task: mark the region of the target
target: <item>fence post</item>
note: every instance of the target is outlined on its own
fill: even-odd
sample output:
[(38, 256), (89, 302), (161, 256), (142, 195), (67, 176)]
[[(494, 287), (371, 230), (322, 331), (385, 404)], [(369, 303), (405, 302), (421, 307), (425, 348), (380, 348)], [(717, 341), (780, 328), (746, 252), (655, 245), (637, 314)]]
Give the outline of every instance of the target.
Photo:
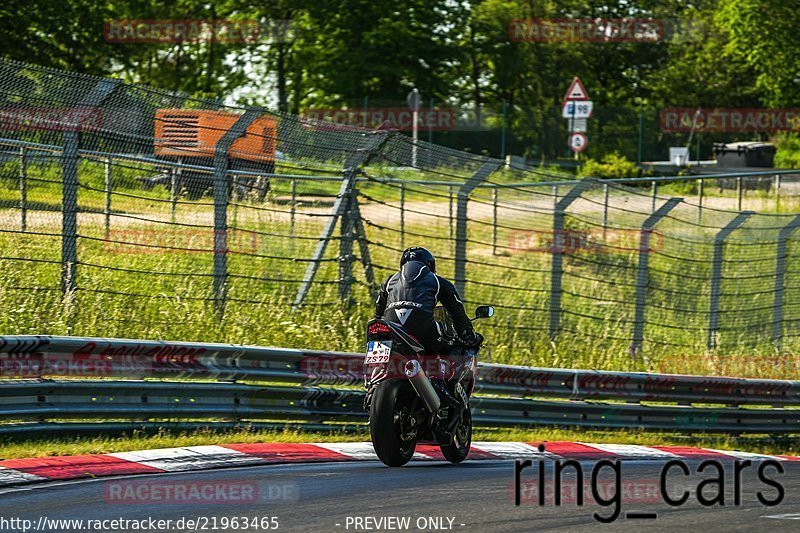
[(566, 194), (555, 206), (553, 217), (553, 243), (551, 269), (550, 314), (549, 335), (552, 340), (556, 337), (560, 329), (563, 265), (563, 257), (565, 238), (564, 231), (565, 213), (570, 204), (597, 181), (590, 179), (584, 179), (569, 190)]
[(229, 182), (227, 174), (229, 164), (228, 151), (237, 139), (244, 135), (248, 127), (263, 113), (263, 109), (257, 107), (247, 109), (217, 143), (214, 150), (213, 192), (214, 210), (214, 231), (213, 294), (214, 307), (220, 319), (224, 313), (227, 285), (227, 256), (228, 252), (227, 241), (227, 209), (229, 202)]
[(76, 124), (74, 130), (64, 132), (64, 148), (62, 158), (63, 181), (62, 186), (62, 269), (61, 286), (62, 294), (66, 297), (74, 293), (76, 286), (77, 241), (78, 181), (77, 171), (79, 152), (79, 138), (78, 127)]
[(454, 201), (453, 186), (448, 184), (449, 204), (449, 238), (452, 245), (452, 252), (454, 256), (455, 254), (454, 226)]
[(609, 191), (608, 184), (604, 182), (603, 187), (604, 200), (603, 207), (603, 237), (604, 243), (606, 240), (606, 233), (608, 221), (608, 209)]
[(743, 224), (755, 212), (749, 211), (745, 211), (740, 213), (723, 228), (716, 235), (714, 239), (714, 252), (712, 264), (708, 340), (707, 344), (709, 349), (714, 349), (718, 345), (717, 338), (719, 327), (719, 309), (720, 305), (719, 296), (721, 288), (724, 244), (726, 239), (732, 232)]
[(773, 309), (772, 332), (772, 340), (779, 351), (782, 347), (783, 327), (783, 306), (784, 298), (786, 265), (788, 254), (788, 241), (791, 236), (800, 226), (800, 214), (780, 230), (777, 243), (776, 266)]
[(459, 188), (458, 193), (456, 221), (454, 283), (460, 298), (465, 300), (467, 236), (467, 213), (469, 197), (472, 191), (501, 166), (502, 162), (498, 160), (488, 160)]
[(498, 197), (498, 188), (494, 186), (492, 194), (492, 256), (497, 255), (497, 237), (498, 229), (497, 225)]
[(112, 200), (111, 196), (112, 182), (111, 178), (112, 174), (112, 162), (110, 157), (106, 157), (104, 164), (105, 199), (104, 212), (105, 240), (109, 240), (110, 236), (110, 226), (111, 204)]
[(291, 182), (291, 190), (290, 213), (290, 249), (291, 253), (294, 253), (295, 247), (295, 237), (296, 215), (296, 206), (297, 186), (297, 182), (294, 178)]
[(175, 223), (176, 219), (176, 212), (178, 192), (177, 187), (177, 169), (173, 168), (170, 168), (166, 171), (169, 173), (170, 183), (170, 212), (171, 222)]
[[(357, 209), (359, 205), (350, 206), (348, 201), (354, 194), (356, 179), (360, 171), (360, 167), (366, 164), (371, 158), (383, 145), (391, 135), (384, 132), (377, 132), (368, 137), (366, 146), (351, 154), (346, 161), (344, 167), (344, 177), (330, 216), (320, 236), (313, 256), (307, 268), (295, 298), (292, 309), (297, 310), (303, 302), (311, 287), (328, 244), (332, 237), (337, 221), (341, 219), (344, 226), (345, 210)], [(363, 224), (360, 219), (354, 223), (358, 231), (362, 257), (366, 268), (368, 259), (365, 255), (366, 239)], [(367, 272), (368, 280), (373, 275), (370, 267)], [(350, 220), (346, 223), (349, 227), (354, 215), (349, 213)], [(340, 250), (340, 262), (346, 250)]]
[(658, 186), (656, 181), (652, 181), (652, 199), (651, 212), (655, 212), (656, 208)]
[[(77, 234), (78, 192), (79, 187), (78, 176), (78, 163), (80, 143), (80, 133), (83, 123), (81, 119), (76, 122), (64, 124), (65, 130), (63, 134), (64, 144), (62, 155), (62, 265), (61, 286), (62, 294), (66, 301), (73, 295), (77, 287), (76, 277), (77, 253)], [(99, 107), (102, 103), (122, 82), (118, 79), (103, 79), (83, 98), (78, 107), (83, 109)]]
[(354, 192), (354, 202), (352, 206), (353, 210), (353, 217), (355, 228), (355, 237), (358, 242), (362, 265), (364, 269), (366, 281), (372, 291), (376, 290), (376, 282), (369, 248), (369, 244), (361, 215), (356, 193)]
[(351, 180), (346, 180), (349, 184), (344, 194), (340, 231), (339, 266), (339, 296), (344, 305), (350, 305), (350, 301), (351, 287), (353, 279), (352, 270), (352, 265), (354, 261), (353, 246), (355, 227), (354, 221), (353, 204), (356, 201), (354, 197), (354, 188), (355, 178)]
[(643, 344), (644, 332), (648, 278), (648, 273), (650, 246), (651, 234), (657, 223), (681, 202), (683, 198), (671, 198), (643, 222), (640, 232), (640, 241), (637, 274), (634, 327), (633, 328), (633, 341), (629, 351), (634, 357)]
[(780, 192), (781, 180), (781, 176), (780, 174), (776, 174), (774, 180), (775, 178), (775, 183), (774, 188), (775, 186), (776, 207), (776, 211), (779, 211), (780, 207)]
[(27, 232), (27, 149), (23, 145), (20, 149), (20, 171), (19, 178), (20, 198), (21, 220), (21, 232)]
[(743, 192), (742, 181), (742, 177), (740, 176), (738, 177), (737, 178), (737, 191), (738, 205), (737, 210), (740, 211), (742, 210), (742, 200)]
[(400, 240), (401, 248), (405, 249), (405, 184), (401, 182), (399, 186), (400, 202), (400, 212), (399, 210), (400, 222), (399, 228), (400, 234)]
[(698, 188), (699, 186), (698, 193), (698, 205), (699, 203), (698, 212), (697, 223), (701, 225), (702, 219), (703, 202), (704, 194), (704, 181), (701, 177), (698, 181)]

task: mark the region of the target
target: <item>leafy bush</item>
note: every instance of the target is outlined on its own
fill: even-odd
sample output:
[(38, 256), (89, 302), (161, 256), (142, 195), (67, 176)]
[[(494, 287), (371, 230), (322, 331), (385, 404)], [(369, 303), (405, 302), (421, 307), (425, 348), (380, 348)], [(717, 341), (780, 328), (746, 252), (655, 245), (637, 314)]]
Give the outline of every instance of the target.
[(774, 161), (776, 168), (800, 168), (800, 137), (796, 134), (791, 134), (778, 135), (775, 139), (777, 150)]
[(641, 172), (634, 162), (616, 152), (614, 152), (604, 156), (601, 162), (590, 158), (578, 172), (579, 176), (602, 178), (629, 178), (641, 176)]

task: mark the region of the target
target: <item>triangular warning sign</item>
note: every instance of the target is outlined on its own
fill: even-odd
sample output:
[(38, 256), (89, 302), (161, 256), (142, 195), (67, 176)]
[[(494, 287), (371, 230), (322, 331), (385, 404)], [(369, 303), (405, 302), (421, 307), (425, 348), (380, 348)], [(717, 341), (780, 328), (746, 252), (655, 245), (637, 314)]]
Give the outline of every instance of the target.
[(568, 90), (564, 99), (565, 101), (576, 100), (589, 100), (588, 95), (579, 77), (575, 77), (572, 82)]
[(410, 314), (412, 310), (413, 309), (396, 309), (395, 312), (398, 317), (398, 318), (403, 325), (404, 325)]

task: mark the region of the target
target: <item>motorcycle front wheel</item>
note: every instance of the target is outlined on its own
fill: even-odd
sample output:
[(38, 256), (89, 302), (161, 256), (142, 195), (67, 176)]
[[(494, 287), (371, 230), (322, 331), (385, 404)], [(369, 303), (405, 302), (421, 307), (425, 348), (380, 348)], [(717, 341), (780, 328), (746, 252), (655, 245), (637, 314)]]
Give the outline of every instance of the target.
[(388, 379), (379, 384), (374, 391), (370, 408), (370, 418), (369, 423), (372, 443), (378, 458), (386, 465), (392, 467), (404, 466), (413, 456), (416, 445), (415, 423), (412, 416), (412, 412), (414, 393), (407, 380)]
[(472, 421), (470, 409), (468, 407), (462, 415), (460, 420), (454, 431), (453, 439), (450, 444), (440, 446), (442, 453), (447, 460), (453, 464), (457, 464), (465, 460), (470, 450), (472, 434)]

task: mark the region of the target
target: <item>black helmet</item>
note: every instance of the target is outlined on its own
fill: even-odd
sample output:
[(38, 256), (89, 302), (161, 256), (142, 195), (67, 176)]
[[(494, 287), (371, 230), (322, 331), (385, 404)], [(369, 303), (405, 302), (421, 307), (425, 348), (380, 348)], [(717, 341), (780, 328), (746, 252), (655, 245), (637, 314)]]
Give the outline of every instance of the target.
[(436, 260), (430, 252), (421, 246), (412, 246), (411, 248), (407, 248), (400, 260), (400, 267), (401, 267), (410, 261), (418, 261), (428, 267), (431, 272), (436, 272)]
[(408, 248), (403, 252), (400, 263), (401, 267), (410, 261), (419, 261), (426, 265), (430, 271), (435, 273), (435, 259), (432, 253), (423, 247), (416, 246)]

